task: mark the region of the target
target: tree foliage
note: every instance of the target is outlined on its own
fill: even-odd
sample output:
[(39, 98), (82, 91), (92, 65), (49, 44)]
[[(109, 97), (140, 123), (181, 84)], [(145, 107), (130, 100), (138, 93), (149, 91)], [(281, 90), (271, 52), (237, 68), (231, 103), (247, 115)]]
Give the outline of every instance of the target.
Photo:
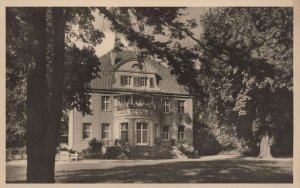
[[(66, 112), (72, 109), (77, 109), (85, 114), (91, 113), (89, 108), (90, 88), (90, 82), (98, 76), (100, 62), (95, 53), (94, 47), (102, 41), (103, 33), (94, 28), (93, 22), (95, 19), (90, 8), (69, 8), (65, 32), (66, 34), (65, 46), (66, 52), (66, 60), (65, 67), (66, 75), (64, 79), (64, 101), (63, 110)], [(6, 44), (7, 48), (6, 55), (6, 77), (7, 113), (7, 141), (8, 146), (24, 145), (24, 140), (26, 129), (26, 90), (28, 71), (32, 57), (32, 49), (29, 37), (29, 32), (30, 28), (28, 22), (28, 15), (31, 10), (30, 8), (7, 8), (6, 13), (7, 24), (6, 39)], [(46, 14), (47, 23), (46, 27), (47, 31), (47, 78), (49, 97), (52, 92), (53, 54), (53, 27), (51, 9), (47, 9)], [(79, 32), (76, 33), (74, 27), (79, 27)], [(76, 45), (80, 43), (85, 45), (83, 47)]]
[[(293, 117), (292, 63), (293, 57), (293, 14), (291, 8), (215, 8), (209, 10), (203, 18), (202, 22), (204, 31), (202, 38), (202, 43), (209, 49), (214, 50), (214, 54), (209, 51), (203, 51), (201, 58), (203, 63), (200, 72), (209, 82), (203, 82), (210, 96), (206, 102), (207, 106), (211, 113), (217, 114), (220, 126), (227, 125), (236, 127), (238, 135), (252, 145), (265, 134), (272, 136), (275, 140), (274, 141), (282, 142), (283, 140), (278, 137), (278, 131), (284, 134), (291, 134)], [(293, 139), (288, 139), (286, 145), (291, 145)]]

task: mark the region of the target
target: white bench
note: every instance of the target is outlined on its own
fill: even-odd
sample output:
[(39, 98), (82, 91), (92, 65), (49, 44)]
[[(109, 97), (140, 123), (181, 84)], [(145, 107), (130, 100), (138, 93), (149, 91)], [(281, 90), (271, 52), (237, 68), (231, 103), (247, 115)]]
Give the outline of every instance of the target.
[(61, 151), (59, 154), (59, 160), (62, 161), (66, 161), (68, 162), (74, 160), (77, 162), (78, 160), (78, 155), (77, 151), (73, 154), (72, 154), (67, 151)]

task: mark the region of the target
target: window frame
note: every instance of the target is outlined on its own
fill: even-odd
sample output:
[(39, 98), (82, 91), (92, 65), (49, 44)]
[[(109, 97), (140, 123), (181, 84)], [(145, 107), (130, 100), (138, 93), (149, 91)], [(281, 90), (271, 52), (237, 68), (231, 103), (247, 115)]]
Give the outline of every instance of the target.
[[(140, 77), (140, 86), (143, 87), (147, 87), (148, 84), (147, 83), (148, 77)], [(144, 82), (145, 85), (143, 85)]]
[(120, 105), (127, 105), (131, 103), (131, 99), (130, 96), (120, 96), (119, 99)]
[[(110, 111), (111, 110), (110, 105), (111, 101), (110, 100), (110, 96), (101, 96), (101, 110), (104, 111)], [(106, 98), (108, 98), (108, 100), (103, 100)]]
[[(109, 140), (110, 138), (110, 123), (101, 123), (101, 140)], [(104, 135), (103, 133), (109, 133), (106, 135), (108, 135), (107, 138), (103, 138), (103, 134)], [(104, 130), (105, 125), (106, 126), (109, 128), (106, 130)]]
[[(178, 141), (184, 141), (185, 139), (185, 126), (181, 125), (179, 125), (178, 128), (178, 133), (177, 138), (178, 136)], [(179, 131), (179, 127), (183, 127), (183, 132), (181, 131)]]
[(149, 81), (149, 86), (150, 88), (154, 88), (154, 78), (151, 78), (150, 76)]
[(133, 77), (133, 86), (136, 87), (141, 87), (140, 82), (140, 77)]
[[(129, 143), (129, 123), (127, 122), (123, 122), (121, 123), (120, 124), (120, 137), (122, 140), (122, 132), (128, 132), (126, 133), (127, 137), (126, 139), (125, 137), (125, 142), (128, 143)], [(122, 129), (122, 125), (128, 125), (124, 127), (126, 127), (126, 129)]]
[[(82, 126), (82, 139), (85, 140), (91, 140), (92, 138), (92, 123), (83, 123)], [(85, 136), (84, 132), (85, 133), (88, 132), (89, 133), (89, 137), (84, 138), (84, 134)], [(83, 127), (87, 126), (88, 125), (90, 129), (88, 130), (87, 130)]]
[[(163, 99), (162, 102), (164, 104), (162, 104), (164, 112), (163, 110), (164, 113), (169, 113), (170, 111), (171, 106), (170, 101), (169, 99)], [(168, 106), (168, 111), (166, 110), (167, 108)], [(166, 103), (168, 100), (168, 104)]]
[(185, 113), (185, 100), (178, 100), (178, 113), (182, 114)]
[(121, 75), (120, 78), (120, 82), (121, 86), (131, 86), (131, 78), (132, 76), (125, 75)]
[[(161, 136), (162, 140), (169, 140), (169, 138), (170, 126), (168, 125), (162, 125), (161, 130)], [(164, 127), (167, 127), (168, 131), (166, 132), (164, 131)]]

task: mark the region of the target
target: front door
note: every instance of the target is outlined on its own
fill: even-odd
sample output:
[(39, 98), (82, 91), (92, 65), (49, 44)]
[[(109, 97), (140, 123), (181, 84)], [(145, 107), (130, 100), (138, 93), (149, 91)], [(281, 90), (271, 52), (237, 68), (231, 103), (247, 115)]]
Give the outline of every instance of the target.
[(147, 145), (148, 143), (148, 134), (147, 130), (148, 124), (146, 123), (137, 123), (137, 133), (136, 135), (137, 145)]

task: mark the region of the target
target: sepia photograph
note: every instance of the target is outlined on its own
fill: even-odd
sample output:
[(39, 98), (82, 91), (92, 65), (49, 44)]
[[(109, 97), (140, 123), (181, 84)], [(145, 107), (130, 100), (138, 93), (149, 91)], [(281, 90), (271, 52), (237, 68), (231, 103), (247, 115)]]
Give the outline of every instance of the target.
[(294, 10), (292, 6), (278, 7), (229, 7), (123, 6), (92, 6), (88, 7), (56, 6), (31, 7), (25, 6), (6, 6), (5, 11), (5, 102), (6, 107), (5, 128), (5, 184), (60, 183), (130, 183), (176, 183), (199, 184), (204, 183), (293, 184), (294, 128), (294, 91), (293, 74)]

